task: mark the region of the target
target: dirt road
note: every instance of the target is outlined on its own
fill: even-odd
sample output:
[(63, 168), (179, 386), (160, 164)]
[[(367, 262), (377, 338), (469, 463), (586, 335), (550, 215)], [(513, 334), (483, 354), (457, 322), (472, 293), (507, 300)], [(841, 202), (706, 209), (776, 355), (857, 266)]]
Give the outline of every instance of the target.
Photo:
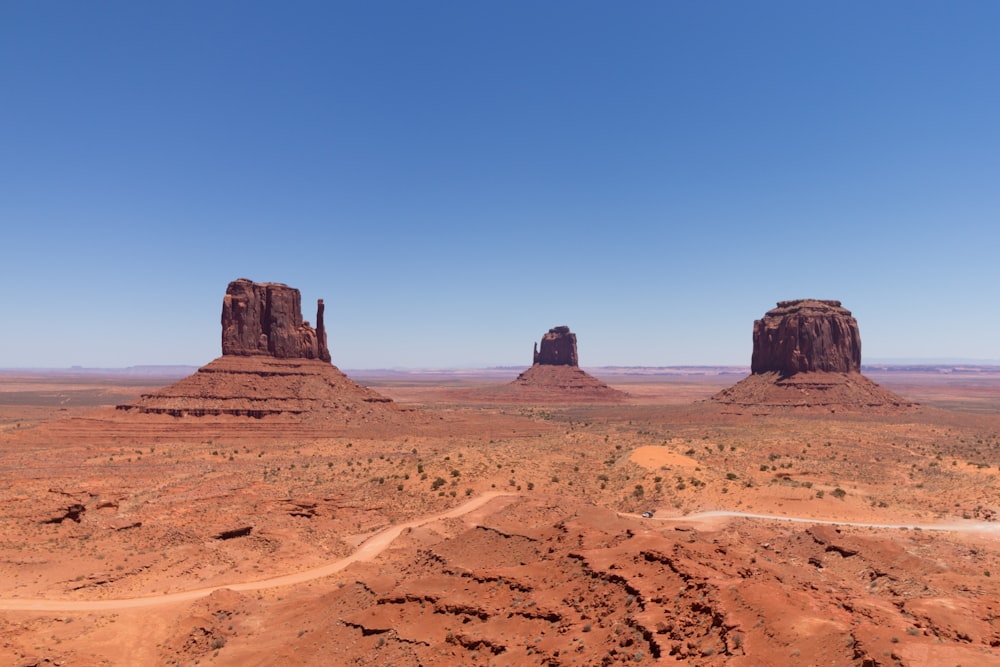
[[(191, 601), (208, 595), (217, 590), (251, 591), (293, 585), (328, 576), (342, 570), (355, 562), (371, 560), (386, 549), (403, 531), (438, 520), (462, 516), (480, 508), (498, 497), (514, 497), (519, 494), (489, 492), (478, 496), (448, 511), (386, 528), (363, 542), (355, 552), (348, 556), (323, 566), (287, 575), (247, 582), (227, 584), (168, 594), (136, 598), (97, 600), (19, 599), (0, 599), (0, 610), (49, 612), (58, 611), (110, 611)], [(917, 530), (983, 533), (1000, 535), (1000, 524), (975, 521), (935, 524), (888, 524), (855, 522), (719, 510), (695, 513), (690, 515), (654, 517), (657, 521), (709, 522), (730, 518), (743, 518), (813, 524), (822, 524), (893, 530)], [(637, 518), (637, 514), (622, 515)]]
[(0, 599), (0, 610), (25, 611), (110, 611), (191, 601), (208, 595), (217, 590), (251, 591), (298, 584), (330, 575), (342, 570), (354, 562), (370, 560), (386, 549), (403, 531), (438, 520), (462, 516), (480, 508), (496, 498), (514, 495), (498, 492), (489, 492), (478, 496), (448, 511), (386, 528), (368, 539), (351, 555), (323, 566), (287, 575), (254, 581), (221, 585), (168, 594), (136, 598), (97, 600), (21, 599)]
[(911, 530), (956, 532), (994, 534), (1000, 536), (1000, 523), (977, 521), (969, 521), (934, 524), (904, 524), (872, 523), (778, 515), (721, 510), (692, 513), (688, 515), (656, 517), (652, 518), (659, 521), (672, 521), (699, 522), (722, 518), (745, 518), (809, 524), (831, 525), (890, 530)]

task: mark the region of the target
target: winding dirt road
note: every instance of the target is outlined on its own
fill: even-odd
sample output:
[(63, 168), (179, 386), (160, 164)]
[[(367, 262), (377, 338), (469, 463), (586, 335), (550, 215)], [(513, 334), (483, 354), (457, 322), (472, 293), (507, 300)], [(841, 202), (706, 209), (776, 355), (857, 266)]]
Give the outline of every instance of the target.
[(995, 534), (1000, 535), (1000, 523), (994, 523), (979, 521), (969, 521), (934, 524), (902, 524), (872, 523), (822, 519), (721, 510), (700, 512), (676, 517), (652, 517), (661, 521), (704, 521), (716, 518), (745, 518), (811, 524), (830, 525), (891, 530), (909, 530), (938, 531)]
[(459, 517), (478, 509), (496, 498), (517, 495), (499, 492), (489, 492), (478, 496), (450, 510), (431, 516), (388, 527), (364, 541), (355, 552), (348, 556), (323, 566), (291, 574), (255, 581), (226, 584), (167, 594), (135, 598), (96, 600), (23, 599), (10, 598), (0, 600), (0, 610), (19, 611), (111, 611), (192, 601), (208, 595), (218, 590), (251, 591), (298, 584), (331, 575), (344, 569), (353, 563), (370, 560), (382, 552), (404, 531), (438, 520)]
[[(24, 599), (11, 598), (0, 599), (0, 610), (49, 612), (62, 611), (111, 611), (192, 601), (208, 595), (218, 590), (251, 591), (298, 584), (331, 575), (344, 569), (354, 562), (371, 560), (385, 550), (405, 530), (421, 526), (434, 521), (462, 516), (480, 508), (498, 497), (514, 497), (520, 494), (489, 492), (478, 496), (448, 511), (386, 528), (363, 542), (355, 552), (348, 556), (323, 566), (287, 575), (247, 582), (226, 584), (168, 594), (134, 598), (97, 600)], [(719, 510), (700, 512), (683, 516), (653, 517), (658, 521), (707, 522), (713, 520), (731, 518), (743, 518), (813, 524), (835, 525), (879, 529), (918, 530), (1000, 534), (1000, 524), (975, 521), (935, 524), (886, 524), (843, 521)], [(639, 518), (637, 514), (621, 514), (628, 517)]]

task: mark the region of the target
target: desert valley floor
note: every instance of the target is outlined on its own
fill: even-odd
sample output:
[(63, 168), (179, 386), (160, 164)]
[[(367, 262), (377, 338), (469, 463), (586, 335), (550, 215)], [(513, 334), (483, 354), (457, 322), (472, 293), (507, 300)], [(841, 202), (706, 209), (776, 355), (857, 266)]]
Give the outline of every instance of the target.
[(714, 373), (594, 374), (630, 396), (622, 403), (490, 400), (490, 387), (511, 379), (473, 373), (351, 375), (396, 402), (395, 414), (339, 422), (242, 417), (128, 414), (113, 407), (177, 379), (14, 373), (0, 375), (0, 665), (609, 665), (613, 664), (1000, 666), (1000, 371), (993, 371), (870, 372), (868, 376), (919, 406), (895, 412), (755, 410), (705, 400), (743, 376)]

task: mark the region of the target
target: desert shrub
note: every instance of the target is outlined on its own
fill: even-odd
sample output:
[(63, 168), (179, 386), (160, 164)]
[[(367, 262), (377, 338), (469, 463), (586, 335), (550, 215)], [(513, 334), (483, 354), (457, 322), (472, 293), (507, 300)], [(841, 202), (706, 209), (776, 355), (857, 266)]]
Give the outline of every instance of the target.
[(835, 497), (839, 499), (843, 499), (847, 495), (846, 491), (839, 487), (837, 487), (830, 493)]
[(446, 485), (446, 481), (441, 477), (437, 477), (431, 484), (431, 490), (438, 490), (442, 486)]

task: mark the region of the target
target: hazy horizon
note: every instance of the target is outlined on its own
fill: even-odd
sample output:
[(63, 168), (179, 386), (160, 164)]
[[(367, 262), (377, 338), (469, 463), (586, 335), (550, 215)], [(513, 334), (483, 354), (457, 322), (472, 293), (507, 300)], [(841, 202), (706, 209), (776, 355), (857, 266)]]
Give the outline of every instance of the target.
[(316, 298), (324, 298), (332, 361), (341, 368), (418, 368), (528, 365), (532, 346), (550, 327), (566, 324), (577, 334), (583, 366), (749, 365), (753, 321), (784, 299), (839, 299), (858, 319), (865, 358), (1000, 359), (1000, 80), (1000, 4), (994, 2), (766, 3), (410, 3), (112, 2), (6, 3), (0, 10), (0, 68), (6, 100), (0, 109), (2, 243), (0, 276), (7, 288), (0, 368), (203, 364), (219, 355), (219, 316), (226, 285), (239, 277), (300, 288), (305, 318), (314, 322)]
[[(209, 360), (200, 364), (191, 363), (165, 364), (139, 364), (122, 367), (93, 367), (76, 365), (65, 367), (39, 366), (23, 367), (0, 367), (0, 372), (59, 372), (64, 371), (86, 373), (116, 372), (133, 371), (153, 376), (156, 370), (165, 371), (172, 370), (190, 372), (206, 364)], [(464, 366), (404, 366), (382, 367), (348, 367), (340, 366), (334, 362), (345, 373), (358, 372), (397, 372), (401, 373), (483, 371), (515, 371), (528, 368), (531, 364), (517, 364), (505, 365), (487, 364)], [(1000, 368), (1000, 359), (877, 359), (862, 362), (862, 370), (875, 366), (898, 367), (913, 366), (917, 367), (960, 366), (968, 366), (974, 368)], [(750, 362), (741, 364), (647, 365), (596, 365), (580, 364), (582, 369), (634, 369), (638, 370), (675, 369), (750, 369)]]

